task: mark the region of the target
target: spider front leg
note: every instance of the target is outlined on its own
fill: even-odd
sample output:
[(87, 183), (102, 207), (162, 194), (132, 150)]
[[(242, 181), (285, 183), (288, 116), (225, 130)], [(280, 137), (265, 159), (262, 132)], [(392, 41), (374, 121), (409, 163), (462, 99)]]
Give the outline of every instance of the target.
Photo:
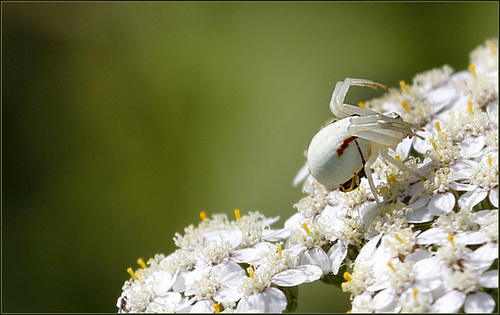
[(348, 133), (389, 148), (395, 148), (402, 140), (408, 136), (416, 136), (423, 139), (423, 137), (413, 132), (414, 129), (422, 130), (422, 129), (404, 121), (399, 115), (393, 113), (388, 116), (376, 113), (365, 116), (354, 116), (350, 118), (350, 122), (348, 129)]
[(343, 81), (337, 82), (335, 89), (334, 89), (330, 103), (330, 108), (333, 114), (339, 118), (343, 118), (354, 115), (359, 115), (361, 116), (375, 114), (376, 112), (368, 109), (353, 105), (348, 104), (344, 104), (345, 98), (348, 91), (351, 86), (370, 87), (376, 89), (384, 89), (389, 90), (388, 86), (371, 80), (351, 78), (347, 78)]

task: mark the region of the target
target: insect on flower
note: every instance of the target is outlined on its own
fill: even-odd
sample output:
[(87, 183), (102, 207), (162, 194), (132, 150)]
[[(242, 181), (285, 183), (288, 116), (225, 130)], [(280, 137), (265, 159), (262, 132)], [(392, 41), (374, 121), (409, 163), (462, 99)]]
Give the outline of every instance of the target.
[(418, 177), (423, 177), (388, 154), (388, 148), (394, 149), (407, 135), (423, 138), (414, 132), (415, 129), (421, 129), (403, 120), (398, 114), (394, 113), (384, 115), (369, 109), (344, 103), (347, 92), (351, 86), (370, 87), (376, 89), (389, 89), (387, 85), (364, 79), (347, 78), (336, 84), (330, 104), (331, 112), (340, 119), (320, 130), (313, 138), (308, 149), (307, 160), (310, 174), (328, 189), (340, 188), (344, 192), (357, 188), (361, 177), (366, 176), (376, 202), (380, 206), (380, 201), (377, 195), (370, 168), (379, 156)]

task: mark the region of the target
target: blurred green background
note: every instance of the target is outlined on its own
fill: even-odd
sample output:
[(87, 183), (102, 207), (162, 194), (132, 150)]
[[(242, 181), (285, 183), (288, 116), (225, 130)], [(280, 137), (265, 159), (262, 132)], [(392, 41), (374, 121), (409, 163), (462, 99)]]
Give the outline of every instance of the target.
[[(130, 266), (137, 268), (136, 259), (174, 251), (173, 236), (187, 225), (199, 223), (199, 212), (232, 214), (236, 207), (244, 213), (257, 210), (268, 216), (281, 215), (277, 228), (294, 212), (293, 204), (303, 197), (300, 187), (292, 187), (292, 180), (305, 161), (303, 154), (315, 132), (332, 116), (327, 105), (336, 82), (348, 76), (370, 78), (396, 87), (401, 79), (410, 81), (415, 74), (449, 63), (456, 71), (466, 69), (471, 51), (487, 39), (498, 36), (498, 2), (470, 2), (144, 2), (60, 2), (56, 3), (2, 2), (2, 146), (2, 312), (117, 312), (115, 305)], [(319, 282), (301, 287), (298, 312), (346, 312), (349, 308), (349, 295)], [(376, 96), (381, 92), (354, 89), (347, 97), (354, 103)]]

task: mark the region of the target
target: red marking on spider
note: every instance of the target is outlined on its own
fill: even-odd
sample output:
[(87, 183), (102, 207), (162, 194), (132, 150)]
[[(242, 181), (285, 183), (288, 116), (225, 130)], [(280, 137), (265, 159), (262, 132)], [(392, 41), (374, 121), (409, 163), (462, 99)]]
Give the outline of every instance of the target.
[(344, 150), (348, 147), (350, 142), (354, 141), (357, 137), (353, 136), (350, 137), (344, 140), (342, 144), (338, 150), (337, 148), (337, 153), (339, 157), (343, 154)]

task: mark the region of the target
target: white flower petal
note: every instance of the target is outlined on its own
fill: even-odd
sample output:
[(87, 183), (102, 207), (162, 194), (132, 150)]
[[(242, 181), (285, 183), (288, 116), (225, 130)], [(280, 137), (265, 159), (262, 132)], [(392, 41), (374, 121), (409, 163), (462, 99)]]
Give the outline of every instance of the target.
[(272, 225), (274, 223), (278, 221), (279, 221), (280, 217), (281, 216), (278, 216), (270, 218), (265, 218), (263, 221), (263, 225), (266, 226)]
[(276, 229), (278, 230), (270, 229), (264, 229), (262, 232), (262, 238), (267, 241), (272, 242), (276, 242), (286, 238), (290, 235), (291, 231), (287, 229)]
[(473, 173), (473, 167), (475, 167), (478, 163), (474, 161), (470, 160), (460, 160), (449, 166), (450, 170), (452, 173), (452, 177), (454, 180), (467, 179), (471, 177)]
[(214, 311), (214, 306), (213, 308), (214, 302), (214, 301), (210, 299), (204, 299), (206, 300), (201, 300), (195, 303), (192, 308), (191, 307), (190, 313), (213, 313)]
[(242, 296), (242, 294), (238, 289), (238, 287), (221, 287), (214, 295), (214, 299), (218, 302), (235, 302), (239, 300)]
[(428, 258), (417, 261), (414, 265), (415, 276), (416, 284), (418, 289), (424, 292), (428, 292), (437, 288), (442, 284), (442, 271), (444, 270), (443, 266), (444, 262), (436, 258)]
[(409, 152), (411, 149), (413, 141), (413, 138), (405, 138), (399, 143), (394, 151), (395, 151), (396, 155), (399, 155), (402, 161), (404, 161), (407, 159)]
[(241, 267), (241, 266), (236, 263), (232, 261), (230, 261), (220, 270), (218, 274), (219, 282), (226, 284), (234, 281), (241, 278), (245, 273), (245, 272)]
[(296, 269), (300, 270), (306, 275), (307, 281), (306, 283), (312, 282), (317, 280), (321, 278), (323, 274), (321, 268), (317, 266), (313, 265), (302, 265), (295, 268)]
[(464, 207), (468, 209), (472, 209), (472, 208), (483, 200), (485, 199), (488, 194), (488, 191), (480, 188), (476, 188), (475, 190), (469, 191), (468, 191), (459, 198), (458, 203), (460, 207)]
[(352, 301), (352, 307), (351, 312), (354, 313), (359, 313), (368, 312), (367, 309), (372, 310), (373, 309), (372, 304), (372, 299), (371, 294), (361, 294), (355, 296)]
[(372, 224), (373, 220), (373, 218), (378, 216), (380, 212), (376, 203), (377, 202), (366, 202), (361, 206), (359, 210), (359, 214), (361, 215), (362, 221), (366, 229), (368, 226)]
[(268, 249), (269, 247), (269, 243), (263, 242), (259, 243), (258, 243), (252, 247), (240, 249), (233, 252), (231, 256), (232, 260), (238, 263), (259, 263), (262, 259), (260, 255), (260, 253)]
[[(185, 313), (189, 312), (191, 308), (193, 303), (196, 301), (195, 298), (183, 298), (179, 304), (175, 307), (174, 311), (178, 313)], [(169, 302), (168, 300), (167, 303)]]
[(498, 186), (490, 190), (489, 195), (489, 200), (492, 204), (494, 207), (498, 208)]
[(409, 208), (415, 209), (419, 209), (423, 207), (428, 204), (429, 199), (427, 195), (424, 195), (420, 197), (415, 201), (407, 206)]
[(484, 270), (490, 267), (494, 260), (498, 258), (498, 243), (487, 243), (480, 247), (473, 252), (467, 255), (463, 263), (467, 267), (476, 270)]
[(378, 310), (380, 309), (384, 309), (385, 308), (393, 302), (396, 296), (396, 293), (394, 288), (388, 288), (379, 292), (374, 296), (373, 301), (373, 307)]
[(455, 100), (457, 97), (457, 91), (453, 88), (452, 88), (445, 86), (428, 92), (427, 94), (427, 98), (434, 106), (434, 112), (438, 112)]
[(482, 287), (491, 288), (498, 288), (499, 279), (498, 278), (498, 270), (491, 270), (484, 272), (479, 279), (478, 282)]
[(387, 288), (387, 283), (377, 282), (372, 284), (366, 288), (365, 292), (374, 292), (382, 290)]
[(306, 179), (310, 174), (309, 175), (309, 170), (307, 162), (306, 162), (299, 171), (296, 175), (293, 181), (293, 186), (296, 186)]
[(445, 213), (449, 213), (454, 208), (456, 199), (455, 198), (454, 194), (450, 192), (447, 192), (443, 194), (439, 194), (433, 197), (429, 202), (429, 212), (437, 216), (442, 214)]
[(454, 240), (456, 243), (460, 243), (470, 245), (475, 245), (484, 243), (490, 240), (486, 234), (480, 231), (467, 231), (458, 233), (454, 236)]
[(481, 136), (473, 137), (469, 137), (463, 140), (459, 145), (461, 149), (461, 155), (464, 157), (470, 158), (477, 157), (481, 155), (481, 149), (484, 147), (485, 143), (485, 137), (480, 135)]
[(323, 274), (322, 270), (318, 266), (310, 265), (303, 265), (296, 268), (290, 269), (284, 271), (279, 273), (272, 277), (272, 282), (278, 286), (289, 287), (311, 282), (318, 280)]
[(484, 292), (477, 292), (468, 295), (464, 307), (464, 311), (467, 313), (491, 313), (494, 309), (496, 304), (492, 296)]
[(217, 230), (206, 233), (203, 237), (207, 240), (208, 244), (212, 245), (219, 244), (223, 242), (227, 242), (230, 244), (231, 248), (234, 248), (238, 246), (241, 242), (242, 234), (241, 230), (234, 230), (230, 231), (226, 230)]
[(408, 222), (413, 223), (422, 223), (431, 221), (433, 219), (434, 215), (430, 213), (426, 207), (423, 207), (419, 209), (415, 209), (411, 212), (410, 212), (406, 215)]
[(300, 264), (308, 264), (315, 265), (321, 268), (324, 274), (331, 272), (331, 262), (329, 257), (323, 249), (319, 247), (314, 247), (309, 250), (305, 251), (300, 260)]
[(178, 292), (184, 292), (186, 289), (186, 278), (189, 276), (190, 272), (188, 271), (180, 271), (173, 285), (172, 286), (173, 291)]
[(182, 301), (182, 297), (180, 293), (174, 292), (168, 292), (161, 298), (163, 299), (165, 304), (169, 303), (173, 305), (177, 305), (178, 304)]
[(425, 140), (421, 140), (421, 139), (415, 137), (414, 141), (413, 146), (418, 153), (424, 154), (426, 151), (434, 149), (433, 148), (432, 144), (426, 139), (430, 139), (432, 137), (432, 133), (426, 128), (425, 131), (419, 132), (420, 135), (425, 138)]
[(331, 263), (331, 272), (335, 275), (338, 273), (339, 269), (347, 254), (347, 248), (343, 245), (341, 241), (338, 241), (337, 243), (332, 246), (328, 252), (328, 255), (330, 259)]
[(474, 213), (474, 220), (473, 218), (474, 223), (476, 223), (480, 225), (484, 225), (489, 223), (490, 217), (489, 219), (488, 214), (490, 214), (492, 210), (483, 210), (475, 212)]
[(287, 304), (286, 296), (282, 291), (278, 289), (273, 287), (268, 287), (265, 291), (247, 296), (242, 297), (237, 306), (236, 312), (240, 313), (245, 312), (273, 313), (279, 313), (283, 312), (286, 308)]
[(407, 260), (410, 261), (416, 262), (418, 261), (429, 258), (430, 255), (427, 250), (425, 250), (422, 248), (417, 248), (411, 253), (406, 256), (405, 263)]
[(453, 290), (436, 300), (430, 308), (429, 312), (440, 313), (454, 313), (458, 312), (461, 307), (464, 303), (466, 298), (466, 294), (457, 290)]
[(383, 233), (380, 233), (369, 241), (369, 242), (364, 245), (357, 257), (356, 260), (357, 261), (365, 260), (370, 258), (376, 250), (378, 243), (383, 235)]
[(285, 221), (284, 226), (284, 228), (289, 230), (291, 231), (295, 231), (302, 230), (303, 228), (302, 223), (303, 223), (305, 219), (300, 212), (297, 212)]
[(306, 282), (307, 278), (305, 274), (302, 271), (294, 269), (290, 269), (284, 271), (277, 274), (272, 277), (272, 282), (278, 286), (287, 287), (295, 286), (303, 283)]
[(498, 115), (498, 111), (499, 105), (498, 107), (498, 102), (490, 102), (487, 106), (486, 111), (488, 114), (488, 116), (493, 117)]
[(448, 241), (449, 234), (442, 230), (437, 228), (431, 228), (427, 230), (418, 235), (416, 239), (416, 243), (420, 245), (436, 244), (440, 244), (444, 241)]
[(381, 246), (380, 246), (373, 257), (372, 273), (375, 279), (376, 283), (384, 283), (385, 288), (391, 285), (388, 280), (392, 277), (391, 268), (389, 262), (393, 263), (394, 259), (387, 257), (385, 249)]
[(450, 188), (454, 189), (452, 190), (463, 191), (471, 191), (476, 189), (477, 188), (476, 186), (462, 183), (460, 183), (452, 181), (451, 183), (450, 181)]
[(169, 272), (163, 271), (157, 271), (159, 272), (155, 272), (152, 276), (153, 280), (153, 289), (156, 295), (161, 295), (163, 294), (171, 288), (174, 283), (177, 277), (173, 277)]

